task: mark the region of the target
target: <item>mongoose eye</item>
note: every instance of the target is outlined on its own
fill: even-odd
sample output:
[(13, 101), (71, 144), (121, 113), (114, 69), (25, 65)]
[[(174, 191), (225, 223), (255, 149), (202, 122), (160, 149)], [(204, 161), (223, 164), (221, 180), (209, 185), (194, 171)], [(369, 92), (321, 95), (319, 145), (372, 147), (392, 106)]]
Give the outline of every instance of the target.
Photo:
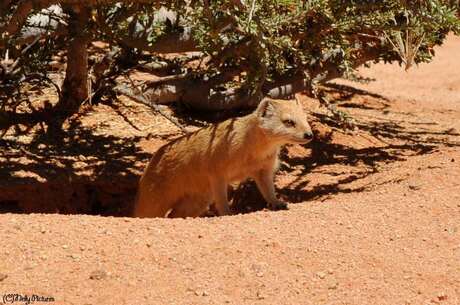
[(285, 119), (284, 121), (283, 119), (283, 124), (287, 127), (295, 127), (296, 123), (293, 120), (289, 119)]

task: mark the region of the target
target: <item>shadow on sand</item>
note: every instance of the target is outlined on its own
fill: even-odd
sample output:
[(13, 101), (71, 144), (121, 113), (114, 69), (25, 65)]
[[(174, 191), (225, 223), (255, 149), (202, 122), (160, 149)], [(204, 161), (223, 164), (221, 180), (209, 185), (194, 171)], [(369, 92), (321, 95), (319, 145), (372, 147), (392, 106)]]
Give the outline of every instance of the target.
[(0, 145), (0, 207), (0, 212), (31, 212), (76, 214), (127, 215), (136, 190), (138, 179), (143, 167), (150, 155), (135, 146), (140, 137), (120, 138), (109, 135), (98, 135), (92, 130), (78, 125), (71, 126), (67, 132), (51, 137), (45, 134), (38, 135), (29, 145), (21, 145), (14, 141), (1, 140)]
[[(394, 119), (392, 115), (391, 101), (379, 95), (347, 86), (331, 84), (328, 89), (337, 96), (331, 102), (346, 111), (351, 108), (358, 108), (367, 114), (354, 118), (360, 134), (364, 134), (377, 140), (381, 145), (369, 145), (363, 148), (355, 148), (348, 145), (316, 140), (304, 147), (311, 156), (289, 156), (286, 149), (282, 150), (280, 172), (291, 175), (290, 183), (277, 190), (282, 199), (290, 203), (296, 203), (316, 199), (325, 199), (339, 193), (363, 192), (371, 189), (376, 185), (364, 180), (368, 177), (380, 171), (382, 165), (399, 161), (403, 161), (412, 156), (429, 154), (443, 147), (460, 147), (460, 134), (453, 134), (446, 130), (438, 130), (436, 122), (426, 122), (422, 121), (412, 113), (398, 113), (403, 115), (403, 119)], [(263, 199), (253, 182), (250, 181), (239, 186), (232, 194), (234, 198), (234, 212), (239, 213), (246, 213), (261, 210), (266, 207)], [(315, 179), (318, 175), (329, 176), (328, 182), (315, 183)], [(371, 98), (371, 102), (363, 104), (355, 101), (357, 96), (361, 99)], [(396, 183), (401, 181), (392, 179), (383, 183)], [(322, 115), (316, 114), (316, 119), (323, 120)], [(405, 117), (412, 117), (412, 120), (406, 120)]]
[[(93, 129), (81, 126), (76, 120), (66, 133), (53, 137), (39, 135), (28, 146), (13, 140), (0, 140), (0, 212), (34, 212), (76, 214), (94, 214), (118, 216), (128, 216), (135, 194), (138, 180), (150, 156), (137, 145), (142, 137), (127, 137), (123, 138), (99, 134)], [(365, 183), (354, 186), (354, 182), (361, 181), (379, 171), (382, 164), (401, 161), (411, 156), (429, 154), (442, 147), (460, 146), (460, 135), (451, 135), (446, 138), (446, 132), (438, 130), (435, 122), (421, 122), (416, 116), (412, 121), (392, 119), (387, 115), (392, 113), (391, 102), (382, 96), (342, 85), (331, 85), (330, 90), (338, 97), (331, 102), (345, 110), (358, 108), (367, 114), (354, 119), (361, 132), (387, 144), (358, 148), (329, 141), (314, 141), (304, 148), (308, 154), (290, 156), (287, 149), (283, 150), (281, 156), (282, 164), (280, 170), (280, 175), (290, 175), (292, 180), (277, 192), (286, 201), (292, 203), (333, 196), (334, 194), (365, 191), (372, 186)], [(240, 185), (237, 189), (231, 192), (235, 213), (245, 213), (263, 209), (266, 205), (252, 182), (248, 182)], [(314, 184), (316, 175), (331, 177), (326, 183)], [(360, 103), (355, 101), (371, 99), (372, 103)], [(335, 170), (333, 166), (342, 166), (340, 171)], [(322, 119), (320, 115), (316, 115), (318, 120)], [(413, 115), (409, 113), (405, 117)]]

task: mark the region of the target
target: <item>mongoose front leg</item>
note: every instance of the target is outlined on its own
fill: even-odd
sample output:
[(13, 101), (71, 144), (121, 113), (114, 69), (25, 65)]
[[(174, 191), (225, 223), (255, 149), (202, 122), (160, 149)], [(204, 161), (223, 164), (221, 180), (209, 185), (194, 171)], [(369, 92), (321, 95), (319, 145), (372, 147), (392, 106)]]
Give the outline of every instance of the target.
[(276, 197), (274, 185), (274, 174), (273, 170), (261, 169), (255, 174), (254, 179), (258, 188), (264, 198), (267, 202), (270, 209), (274, 210), (278, 210), (287, 209), (287, 204)]
[(218, 216), (222, 216), (231, 214), (228, 201), (228, 191), (227, 193), (228, 184), (222, 181), (221, 181), (214, 186), (214, 201), (215, 208), (218, 214)]

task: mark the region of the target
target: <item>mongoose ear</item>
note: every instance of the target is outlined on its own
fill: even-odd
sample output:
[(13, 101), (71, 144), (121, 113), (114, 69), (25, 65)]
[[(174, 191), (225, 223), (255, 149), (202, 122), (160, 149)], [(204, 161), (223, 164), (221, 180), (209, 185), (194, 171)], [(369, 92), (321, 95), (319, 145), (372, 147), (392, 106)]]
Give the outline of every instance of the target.
[(268, 115), (271, 105), (271, 99), (266, 97), (262, 99), (262, 100), (259, 104), (256, 111), (259, 117), (265, 117)]

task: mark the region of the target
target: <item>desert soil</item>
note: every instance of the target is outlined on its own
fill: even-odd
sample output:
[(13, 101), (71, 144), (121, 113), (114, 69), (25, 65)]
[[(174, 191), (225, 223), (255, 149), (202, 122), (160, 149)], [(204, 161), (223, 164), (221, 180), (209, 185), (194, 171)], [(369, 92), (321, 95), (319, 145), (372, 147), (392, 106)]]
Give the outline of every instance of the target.
[[(460, 37), (450, 37), (445, 45), (438, 49), (434, 62), (406, 72), (396, 65), (377, 65), (361, 70), (362, 75), (376, 80), (368, 84), (359, 84), (341, 80), (333, 83), (328, 90), (335, 104), (354, 118), (359, 130), (349, 131), (333, 128), (328, 141), (317, 145), (314, 159), (311, 147), (292, 146), (283, 152), (281, 169), (277, 177), (277, 187), (281, 197), (290, 203), (289, 210), (276, 212), (255, 208), (234, 216), (191, 219), (140, 219), (81, 215), (0, 213), (0, 302), (10, 300), (9, 294), (25, 294), (54, 298), (53, 304), (377, 304), (460, 304), (460, 60)], [(111, 138), (95, 138), (94, 145), (105, 139), (135, 139), (133, 149), (110, 154), (110, 158), (126, 158), (121, 165), (132, 164), (135, 180), (151, 152), (179, 132), (161, 118), (142, 120), (146, 111), (131, 107), (127, 102), (115, 110), (98, 106), (81, 119), (81, 126), (98, 121), (97, 136), (111, 131)], [(9, 165), (9, 183), (29, 177), (46, 180), (51, 173), (40, 169), (58, 161), (50, 157), (35, 159), (36, 163), (24, 161), (37, 155), (30, 152), (27, 156), (0, 159), (5, 169)], [(65, 163), (65, 168), (85, 173), (90, 162), (99, 173), (107, 170), (84, 152), (73, 154), (82, 158)], [(302, 97), (306, 106), (317, 115), (321, 114), (314, 102)], [(141, 158), (128, 156), (136, 148), (145, 153)], [(146, 134), (155, 127), (155, 136)], [(12, 162), (21, 163), (25, 166), (11, 166)]]

